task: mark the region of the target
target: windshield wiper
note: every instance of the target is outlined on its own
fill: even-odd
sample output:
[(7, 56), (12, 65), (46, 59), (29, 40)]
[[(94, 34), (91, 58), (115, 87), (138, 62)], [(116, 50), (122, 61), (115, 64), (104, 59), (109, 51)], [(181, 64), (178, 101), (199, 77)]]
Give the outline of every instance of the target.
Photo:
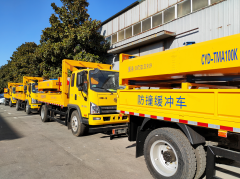
[(106, 91), (111, 93), (112, 95), (113, 93), (113, 92), (105, 88), (101, 87), (92, 87), (95, 88), (104, 89)]

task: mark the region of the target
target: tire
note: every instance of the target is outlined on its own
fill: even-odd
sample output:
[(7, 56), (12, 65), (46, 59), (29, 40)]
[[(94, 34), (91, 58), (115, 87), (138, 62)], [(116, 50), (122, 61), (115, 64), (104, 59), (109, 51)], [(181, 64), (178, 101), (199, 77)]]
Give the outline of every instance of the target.
[(195, 174), (196, 168), (196, 157), (193, 148), (188, 140), (184, 134), (180, 130), (171, 128), (161, 128), (152, 131), (147, 137), (145, 141), (144, 148), (144, 155), (146, 164), (151, 174), (154, 178), (169, 179), (193, 179)]
[(4, 105), (7, 106), (7, 100), (5, 98)]
[(203, 146), (201, 145), (200, 145), (195, 149), (195, 153), (197, 162), (197, 167), (196, 174), (194, 178), (194, 179), (198, 179), (202, 177), (205, 171), (206, 167), (206, 154)]
[(73, 135), (78, 136), (76, 137), (82, 136), (86, 133), (87, 127), (86, 129), (86, 125), (85, 125), (82, 123), (81, 123), (79, 115), (77, 111), (76, 110), (74, 111), (73, 112), (71, 116), (71, 128)]
[(26, 114), (30, 115), (29, 114), (31, 113), (31, 109), (28, 101), (27, 100), (26, 109)]
[(13, 107), (13, 105), (11, 100), (10, 98), (9, 106), (12, 107)]
[(41, 118), (42, 122), (49, 122), (49, 120), (47, 116), (48, 116), (48, 113), (46, 105), (42, 105), (41, 110)]
[(16, 105), (16, 110), (19, 111), (20, 109), (19, 102), (21, 101), (17, 100)]

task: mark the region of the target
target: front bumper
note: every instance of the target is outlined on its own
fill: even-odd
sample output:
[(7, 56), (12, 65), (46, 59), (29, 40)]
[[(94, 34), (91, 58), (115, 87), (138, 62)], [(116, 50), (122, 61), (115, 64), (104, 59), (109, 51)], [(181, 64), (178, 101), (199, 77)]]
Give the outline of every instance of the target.
[[(105, 114), (103, 115), (89, 115), (88, 121), (89, 123), (89, 125), (102, 125), (113, 124), (128, 123), (129, 121), (129, 115), (115, 114)], [(99, 118), (99, 120), (94, 120), (94, 118)]]
[(12, 104), (16, 104), (17, 100), (13, 100), (12, 98), (11, 102), (12, 100)]
[(35, 109), (38, 110), (40, 108), (41, 104), (32, 104), (30, 105), (31, 109)]

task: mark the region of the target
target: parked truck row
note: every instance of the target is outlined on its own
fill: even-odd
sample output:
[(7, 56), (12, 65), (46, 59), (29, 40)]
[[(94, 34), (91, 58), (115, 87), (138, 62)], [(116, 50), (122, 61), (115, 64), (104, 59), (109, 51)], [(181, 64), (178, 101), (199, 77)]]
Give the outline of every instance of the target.
[[(73, 135), (78, 136), (82, 136), (89, 132), (105, 132), (110, 131), (113, 129), (125, 129), (129, 120), (129, 115), (121, 115), (116, 112), (117, 96), (116, 91), (120, 88), (118, 80), (120, 72), (112, 70), (112, 65), (103, 64), (70, 60), (62, 60), (62, 76), (57, 79), (44, 80), (42, 77), (23, 77), (23, 83), (9, 83), (9, 88), (5, 90), (5, 98), (14, 99), (16, 100), (11, 104), (16, 104), (16, 110), (24, 109), (28, 115), (29, 114), (34, 111), (39, 113), (43, 122), (48, 122), (51, 120), (56, 120), (65, 121), (65, 125), (72, 130)], [(71, 77), (68, 77), (68, 69), (72, 72)], [(12, 88), (14, 92), (11, 93)]]
[[(16, 103), (16, 110), (23, 109), (30, 111), (35, 108), (39, 111), (43, 122), (51, 120), (63, 120), (75, 136), (82, 136), (88, 132), (103, 132), (107, 130), (120, 131), (128, 124), (127, 128), (129, 141), (136, 141), (136, 157), (144, 155), (146, 164), (153, 178), (186, 179), (199, 179), (206, 173), (206, 179), (215, 178), (215, 158), (222, 157), (240, 162), (240, 117), (238, 101), (240, 97), (240, 63), (239, 46), (240, 34), (222, 38), (139, 57), (126, 54), (120, 54), (120, 72), (114, 71), (111, 65), (69, 60), (62, 60), (62, 76), (57, 79), (47, 80), (35, 77), (24, 77), (23, 83), (9, 83), (8, 88), (4, 90), (6, 102), (12, 105)], [(68, 78), (68, 69), (73, 73)]]

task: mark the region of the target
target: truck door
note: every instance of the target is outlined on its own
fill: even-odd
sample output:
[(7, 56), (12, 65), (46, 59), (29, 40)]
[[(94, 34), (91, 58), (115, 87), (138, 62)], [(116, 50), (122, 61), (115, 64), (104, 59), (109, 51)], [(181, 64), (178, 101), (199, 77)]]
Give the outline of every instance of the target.
[(88, 112), (87, 99), (88, 87), (87, 74), (84, 73), (83, 77), (84, 81), (84, 83), (81, 91), (80, 89), (77, 85), (77, 79), (78, 73), (73, 73), (71, 77), (70, 88), (70, 97), (69, 102), (70, 104), (74, 104), (78, 106), (79, 106), (80, 109), (82, 114), (82, 117), (87, 117)]
[(10, 96), (12, 96), (12, 87), (10, 87)]
[(28, 86), (27, 89), (28, 87), (27, 93), (27, 97), (31, 97), (30, 93), (31, 95), (31, 84), (26, 85)]

